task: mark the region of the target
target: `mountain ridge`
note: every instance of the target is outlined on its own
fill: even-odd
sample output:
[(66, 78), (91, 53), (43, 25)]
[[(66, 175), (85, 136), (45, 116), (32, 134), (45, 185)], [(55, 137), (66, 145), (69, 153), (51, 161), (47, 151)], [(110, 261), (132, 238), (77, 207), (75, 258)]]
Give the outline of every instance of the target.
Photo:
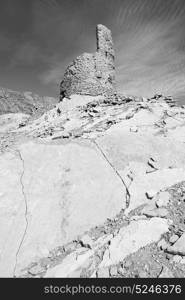
[(18, 113), (20, 112), (32, 115), (36, 113), (41, 113), (51, 108), (58, 101), (55, 97), (40, 96), (34, 93), (30, 92), (24, 92), (16, 91), (6, 88), (0, 87), (0, 114), (11, 113)]

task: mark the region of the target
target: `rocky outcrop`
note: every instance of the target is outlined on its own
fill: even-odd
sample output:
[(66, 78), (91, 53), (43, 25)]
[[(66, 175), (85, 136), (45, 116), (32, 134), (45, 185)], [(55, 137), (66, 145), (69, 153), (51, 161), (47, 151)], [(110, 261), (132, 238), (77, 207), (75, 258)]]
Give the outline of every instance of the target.
[(110, 30), (104, 26), (99, 24), (96, 29), (97, 50), (94, 54), (85, 53), (75, 59), (67, 68), (60, 86), (60, 97), (61, 101), (64, 97), (69, 97), (70, 95), (75, 94), (87, 95), (96, 96), (105, 93), (114, 93), (115, 89), (115, 72), (114, 57), (115, 57), (112, 38)]
[[(35, 120), (31, 120), (28, 115), (16, 114), (0, 116), (1, 133), (0, 148), (1, 152), (0, 159), (0, 276), (47, 277), (55, 276), (68, 277), (112, 277), (137, 275), (138, 256), (140, 257), (139, 276), (163, 276), (162, 271), (167, 261), (166, 255), (183, 255), (184, 248), (178, 246), (182, 239), (171, 248), (173, 240), (169, 238), (174, 234), (179, 237), (179, 228), (185, 229), (183, 214), (185, 210), (183, 198), (177, 197), (178, 203), (174, 204), (168, 191), (171, 186), (185, 180), (184, 128), (185, 114), (184, 108), (170, 106), (163, 98), (137, 101), (126, 97), (107, 101), (107, 97), (72, 95), (71, 100), (65, 99), (54, 108)], [(149, 259), (155, 267), (150, 273), (145, 271), (143, 266)], [(134, 260), (134, 269), (128, 264)], [(159, 241), (160, 237), (166, 238), (164, 242)], [(161, 259), (159, 248), (163, 253)], [(157, 265), (154, 258), (160, 261)]]

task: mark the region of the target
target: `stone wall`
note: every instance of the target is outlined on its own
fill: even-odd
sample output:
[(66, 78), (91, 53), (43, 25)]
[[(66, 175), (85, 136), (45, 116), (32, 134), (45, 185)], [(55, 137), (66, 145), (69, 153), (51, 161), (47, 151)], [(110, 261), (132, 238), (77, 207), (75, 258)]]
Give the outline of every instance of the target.
[(115, 90), (115, 69), (114, 60), (115, 56), (113, 46), (111, 31), (103, 25), (98, 24), (96, 28), (97, 51), (94, 53), (85, 53), (75, 59), (67, 68), (64, 74), (63, 80), (60, 86), (60, 100), (73, 94), (79, 94), (96, 96), (101, 94), (108, 93), (113, 93)]

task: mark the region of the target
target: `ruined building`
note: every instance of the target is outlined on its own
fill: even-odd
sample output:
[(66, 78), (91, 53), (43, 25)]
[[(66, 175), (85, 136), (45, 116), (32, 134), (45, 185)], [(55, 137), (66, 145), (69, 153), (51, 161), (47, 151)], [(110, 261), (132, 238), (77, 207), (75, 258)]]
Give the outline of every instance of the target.
[(60, 100), (73, 94), (77, 94), (97, 96), (98, 95), (115, 92), (115, 66), (114, 62), (115, 58), (115, 54), (114, 52), (111, 31), (103, 25), (98, 24), (96, 28), (97, 49), (95, 53), (85, 53), (75, 59), (67, 68), (64, 74), (63, 80), (60, 85)]

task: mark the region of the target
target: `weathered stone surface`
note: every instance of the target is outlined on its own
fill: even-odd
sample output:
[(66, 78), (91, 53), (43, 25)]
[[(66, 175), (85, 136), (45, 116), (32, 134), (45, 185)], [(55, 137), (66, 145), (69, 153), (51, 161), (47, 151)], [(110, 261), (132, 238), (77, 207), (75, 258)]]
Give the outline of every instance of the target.
[[(171, 186), (178, 183), (177, 188), (181, 186), (180, 182), (185, 180), (184, 128), (185, 114), (179, 107), (177, 112), (169, 111), (169, 107), (159, 103), (138, 103), (117, 101), (110, 103), (102, 96), (94, 97), (90, 96), (72, 95), (71, 100), (65, 99), (53, 109), (34, 121), (30, 120), (28, 125), (18, 129), (7, 122), (2, 127), (3, 141), (7, 142), (4, 133), (8, 128), (8, 137), (12, 139), (13, 134), (27, 133), (30, 139), (40, 136), (38, 141), (34, 143), (29, 143), (19, 146), (20, 139), (11, 144), (11, 152), (0, 156), (0, 191), (5, 194), (0, 195), (0, 227), (1, 247), (0, 276), (22, 275), (21, 268), (26, 267), (24, 275), (33, 276), (38, 276), (38, 272), (42, 272), (43, 260), (47, 261), (43, 268), (48, 268), (48, 275), (55, 263), (60, 263), (56, 274), (62, 277), (96, 277), (96, 273), (101, 267), (101, 260), (109, 262), (113, 258), (125, 258), (128, 264), (132, 264), (134, 257), (145, 251), (148, 260), (152, 260), (149, 254), (159, 258), (161, 264), (152, 275), (158, 276), (162, 267), (161, 255), (172, 262), (173, 254), (167, 256), (158, 249), (165, 250), (170, 244), (144, 246), (160, 240), (159, 230), (163, 235), (166, 226), (173, 224), (175, 233), (180, 234), (184, 228), (182, 206), (184, 198), (182, 187), (176, 196), (172, 196), (168, 206), (166, 200), (157, 204), (159, 194), (170, 186), (170, 194), (176, 188)], [(162, 215), (169, 217), (172, 221), (159, 218), (156, 224), (151, 225), (155, 218), (150, 219), (140, 214), (144, 204), (151, 207), (150, 217)], [(166, 109), (170, 116), (166, 121), (168, 131), (162, 131), (156, 124), (159, 120), (159, 125)], [(85, 256), (90, 246), (94, 253), (84, 261), (79, 262), (78, 258)], [(136, 276), (145, 276), (140, 270), (144, 269), (141, 265)], [(139, 129), (137, 133), (129, 129), (135, 126)], [(120, 209), (125, 208), (126, 197), (128, 206), (126, 211)], [(124, 257), (140, 249), (135, 255)], [(65, 255), (69, 257), (68, 265), (64, 259)], [(73, 241), (82, 238), (82, 244)], [(92, 241), (84, 237), (87, 232)], [(16, 120), (17, 116), (12, 116), (11, 121)], [(75, 252), (81, 246), (82, 252)], [(127, 269), (125, 276), (131, 276)], [(176, 213), (176, 203), (180, 204)], [(103, 222), (108, 218), (113, 218), (108, 222)], [(56, 277), (53, 270), (50, 276)], [(14, 131), (9, 136), (9, 129)], [(177, 138), (177, 130), (181, 131)], [(178, 121), (172, 118), (174, 114)], [(116, 250), (111, 248), (115, 244)], [(145, 222), (142, 227), (140, 222)], [(129, 268), (132, 273), (132, 265)], [(116, 245), (115, 239), (119, 240)]]
[(182, 259), (182, 257), (178, 255), (175, 255), (172, 259), (172, 261), (176, 263), (180, 263)]
[(29, 273), (32, 275), (36, 275), (45, 271), (45, 268), (39, 264), (38, 264), (34, 266), (29, 269)]
[(174, 254), (185, 256), (185, 232), (177, 241), (173, 246), (169, 246), (167, 249), (168, 252)]
[(151, 208), (150, 206), (146, 206), (141, 212), (143, 214), (149, 217), (166, 217), (168, 214), (168, 210), (164, 208)]
[(48, 270), (45, 276), (46, 278), (50, 277), (54, 278), (56, 277), (60, 278), (75, 277), (80, 277), (80, 275), (85, 264), (86, 266), (88, 262), (90, 263), (89, 258), (93, 255), (93, 251), (91, 250), (90, 250), (83, 254), (80, 254), (81, 249), (80, 251), (73, 252), (73, 253), (69, 255), (65, 258), (64, 259), (61, 264), (60, 264), (55, 267)]
[(103, 267), (105, 268), (101, 268), (97, 271), (96, 276), (99, 278), (109, 278), (110, 277), (109, 268), (107, 267)]
[(122, 275), (123, 277), (125, 274), (125, 268), (121, 266), (118, 268), (118, 274)]
[(166, 267), (164, 266), (161, 273), (160, 272), (159, 278), (173, 278), (174, 277), (172, 272)]
[(164, 191), (165, 192), (160, 192), (157, 196), (156, 203), (157, 207), (160, 207), (167, 206), (169, 202), (170, 198), (170, 194), (168, 192)]
[(114, 92), (115, 84), (115, 77), (114, 54), (113, 43), (111, 33), (111, 31), (103, 25), (99, 24), (96, 29), (97, 46), (97, 50), (94, 54), (89, 53), (85, 53), (75, 59), (67, 68), (64, 75), (63, 81), (61, 82), (60, 89), (61, 101), (64, 97), (68, 97), (73, 94), (82, 94), (96, 96), (105, 93), (110, 92)]
[(179, 239), (179, 236), (175, 234), (171, 236), (169, 240), (170, 243), (173, 244)]
[(142, 220), (133, 222), (129, 225), (120, 229), (119, 234), (112, 239), (110, 244), (109, 249), (106, 250), (104, 255), (103, 260), (100, 265), (100, 267), (104, 267), (118, 263), (124, 259), (127, 256), (135, 252), (141, 248), (153, 242), (157, 242), (163, 234), (168, 231), (168, 224), (167, 220), (159, 218), (153, 218), (150, 220)]
[(147, 278), (148, 276), (146, 275), (148, 275), (146, 271), (143, 270), (139, 272), (139, 278)]
[(1, 224), (0, 229), (0, 248), (1, 252), (0, 271), (0, 276), (13, 276), (13, 270), (16, 264), (16, 275), (20, 274), (20, 270), (31, 262), (48, 255), (49, 251), (56, 247), (69, 242), (93, 226), (100, 224), (105, 221), (108, 217), (112, 217), (122, 209), (125, 205), (125, 192), (124, 187), (121, 181), (115, 174), (113, 170), (91, 143), (81, 144), (72, 143), (65, 145), (52, 145), (38, 144), (32, 142), (21, 145), (14, 154), (6, 154), (0, 156), (0, 162), (1, 166), (0, 173), (0, 184), (1, 188), (0, 203)]
[(110, 269), (110, 275), (114, 277), (115, 276), (117, 276), (118, 271), (117, 266), (111, 266)]
[(21, 123), (22, 125), (27, 123), (30, 117), (31, 116), (21, 113), (16, 113), (12, 114), (8, 114), (0, 115), (0, 134), (6, 132), (20, 128)]
[(185, 257), (183, 258), (182, 258), (180, 262), (181, 264), (185, 264)]
[[(185, 180), (185, 171), (183, 168), (185, 161), (185, 157), (182, 143), (174, 143), (174, 140), (167, 137), (157, 136), (154, 137), (151, 133), (145, 132), (138, 134), (130, 132), (127, 127), (127, 121), (124, 120), (118, 124), (113, 125), (106, 133), (105, 135), (97, 139), (97, 142), (106, 156), (119, 172), (129, 188), (130, 198), (130, 205), (128, 211), (130, 211), (141, 205), (150, 201), (146, 196), (149, 192), (153, 196), (159, 192), (181, 181)], [(156, 155), (161, 166), (160, 169), (150, 173), (147, 173), (147, 167), (146, 163), (150, 157)], [(142, 127), (142, 123), (146, 120), (142, 116), (141, 120), (137, 115), (137, 121)], [(132, 182), (128, 177), (131, 171), (132, 175)], [(173, 168), (169, 168), (172, 164)]]
[(153, 199), (156, 194), (156, 191), (154, 190), (148, 190), (146, 193), (147, 200), (148, 198), (149, 200)]

